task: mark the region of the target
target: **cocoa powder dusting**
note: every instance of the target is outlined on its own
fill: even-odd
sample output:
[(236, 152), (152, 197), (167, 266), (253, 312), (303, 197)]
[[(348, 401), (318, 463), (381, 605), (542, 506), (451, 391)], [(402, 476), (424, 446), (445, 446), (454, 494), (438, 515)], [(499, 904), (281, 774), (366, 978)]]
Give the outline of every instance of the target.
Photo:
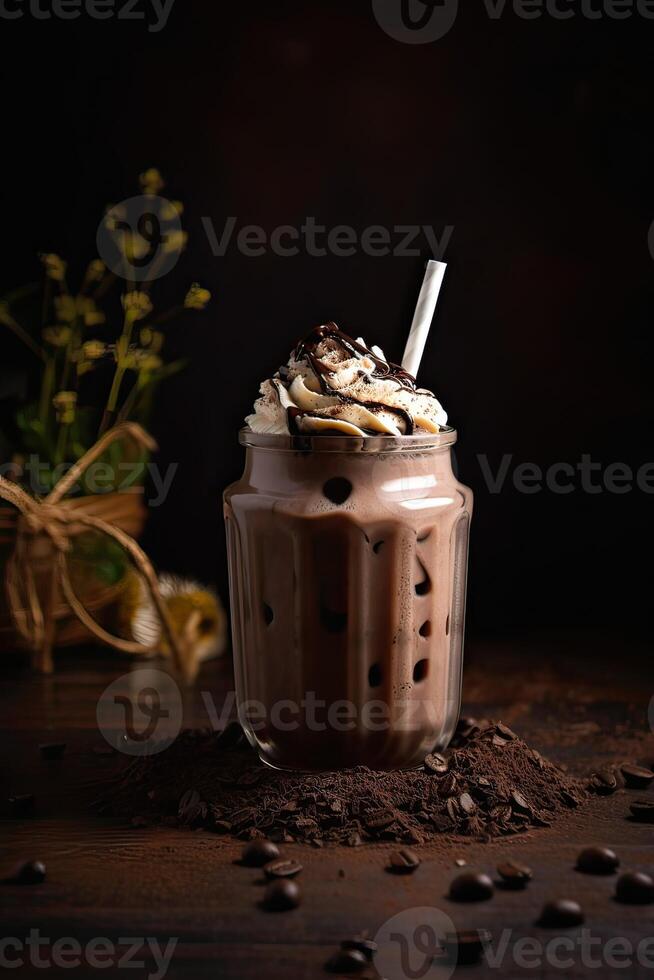
[(560, 814), (583, 803), (589, 796), (584, 783), (572, 778), (528, 746), (502, 723), (471, 724), (465, 721), (460, 725), (452, 747), (444, 756), (428, 756), (423, 770), (380, 772), (361, 767), (351, 770), (310, 774), (279, 772), (263, 766), (235, 724), (222, 733), (185, 731), (165, 753), (132, 761), (103, 800), (103, 809), (136, 821), (205, 828), (245, 839), (264, 837), (283, 842), (331, 843), (354, 846), (370, 840), (414, 844), (425, 843), (444, 833), (469, 836), (481, 839), (524, 832), (530, 828), (548, 826)]

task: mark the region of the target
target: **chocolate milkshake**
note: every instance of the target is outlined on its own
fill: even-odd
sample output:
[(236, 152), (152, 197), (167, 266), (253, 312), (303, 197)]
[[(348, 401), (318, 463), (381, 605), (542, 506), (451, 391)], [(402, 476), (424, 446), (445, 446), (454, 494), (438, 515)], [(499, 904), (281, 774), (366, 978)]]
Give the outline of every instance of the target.
[(375, 347), (369, 349), (329, 324), (316, 329), (295, 349), (287, 365), (262, 385), (260, 398), (239, 439), (246, 448), (245, 475), (225, 492), (236, 682), (241, 721), (264, 762), (282, 768), (325, 769), (362, 765), (386, 769), (419, 766), (427, 753), (447, 745), (459, 714), (468, 536), (473, 494), (456, 480), (451, 468), (451, 449), (457, 437), (437, 399)]

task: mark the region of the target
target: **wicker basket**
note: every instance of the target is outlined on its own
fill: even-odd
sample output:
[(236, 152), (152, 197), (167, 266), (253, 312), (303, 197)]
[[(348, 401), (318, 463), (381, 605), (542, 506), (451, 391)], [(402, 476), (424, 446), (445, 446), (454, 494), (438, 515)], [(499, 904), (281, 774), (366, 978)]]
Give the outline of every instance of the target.
[[(73, 512), (79, 510), (111, 523), (137, 540), (144, 529), (146, 515), (142, 490), (134, 488), (130, 491), (66, 499), (61, 505)], [(109, 585), (94, 574), (93, 562), (78, 559), (71, 562), (71, 576), (75, 580), (77, 593), (87, 609), (101, 625), (107, 626), (111, 618), (112, 609), (123, 587), (122, 582)], [(54, 618), (56, 622), (55, 645), (59, 647), (81, 644), (93, 639), (64, 601), (54, 608)], [(38, 587), (45, 588), (51, 577), (55, 552), (51, 541), (45, 534), (37, 534), (30, 543), (30, 560)], [(14, 508), (0, 506), (0, 568), (12, 552), (15, 544), (18, 515)], [(0, 651), (24, 647), (24, 643), (14, 628), (2, 587), (0, 591)], [(73, 540), (80, 535), (89, 533), (87, 529), (73, 524), (68, 534)]]

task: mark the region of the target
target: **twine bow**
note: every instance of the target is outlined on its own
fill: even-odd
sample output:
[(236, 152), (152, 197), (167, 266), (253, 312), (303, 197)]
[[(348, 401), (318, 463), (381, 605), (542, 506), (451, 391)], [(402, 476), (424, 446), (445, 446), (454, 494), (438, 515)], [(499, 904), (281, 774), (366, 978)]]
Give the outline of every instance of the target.
[[(114, 525), (78, 509), (73, 510), (63, 506), (62, 501), (93, 462), (100, 457), (114, 441), (128, 437), (149, 452), (157, 448), (153, 439), (137, 423), (122, 423), (108, 431), (68, 472), (43, 501), (34, 498), (18, 485), (0, 477), (0, 497), (15, 507), (19, 513), (15, 549), (6, 566), (5, 579), (8, 604), (15, 628), (33, 651), (41, 651), (43, 664), (46, 670), (50, 659), (54, 628), (52, 609), (55, 597), (60, 591), (73, 613), (89, 632), (102, 642), (124, 652), (146, 654), (156, 652), (158, 648), (117, 637), (105, 630), (89, 613), (77, 596), (71, 583), (66, 555), (71, 549), (70, 535), (74, 527), (83, 527), (96, 530), (117, 542), (130, 557), (145, 583), (157, 611), (177, 669), (183, 669), (181, 646), (160, 593), (156, 574), (147, 556), (132, 537)], [(42, 601), (37, 588), (32, 561), (29, 552), (29, 538), (39, 534), (47, 536), (52, 543), (55, 553), (50, 591), (49, 615), (44, 615)]]

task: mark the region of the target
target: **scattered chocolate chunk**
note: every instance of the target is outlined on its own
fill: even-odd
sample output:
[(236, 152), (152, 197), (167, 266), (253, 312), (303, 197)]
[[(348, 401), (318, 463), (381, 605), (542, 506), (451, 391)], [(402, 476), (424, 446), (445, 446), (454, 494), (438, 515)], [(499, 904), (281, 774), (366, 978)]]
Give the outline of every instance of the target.
[(286, 911), (294, 909), (300, 905), (301, 899), (301, 893), (298, 885), (293, 880), (287, 879), (278, 879), (270, 883), (267, 887), (265, 891), (263, 903), (266, 909), (273, 911)]
[(436, 753), (431, 753), (425, 757), (424, 764), (427, 771), (440, 775), (444, 775), (448, 771), (449, 765), (448, 761), (443, 755)]
[(526, 888), (527, 884), (532, 880), (533, 874), (532, 869), (525, 865), (510, 861), (498, 865), (497, 870), (502, 882), (504, 888), (512, 890), (520, 890)]
[(464, 859), (460, 858), (459, 858), (454, 861), (456, 866), (460, 868), (464, 867), (468, 864), (467, 863)]
[(420, 865), (420, 861), (418, 857), (414, 852), (407, 848), (390, 853), (389, 864), (387, 870), (395, 874), (412, 874)]
[(606, 796), (610, 795), (616, 791), (618, 787), (617, 780), (614, 774), (608, 770), (603, 770), (592, 773), (589, 782), (589, 789), (598, 795)]
[(508, 741), (516, 740), (517, 736), (509, 727), (505, 725), (501, 722), (498, 722), (495, 727), (497, 734)]
[(264, 873), (268, 879), (295, 877), (302, 872), (303, 867), (298, 861), (291, 859), (278, 858), (264, 865)]
[(491, 933), (484, 929), (468, 930), (445, 934), (443, 944), (448, 962), (463, 966), (476, 964), (480, 960), (485, 948), (491, 941)]
[(8, 801), (9, 812), (12, 817), (19, 818), (30, 815), (34, 812), (36, 803), (34, 794), (21, 794), (9, 797)]
[(325, 964), (325, 971), (338, 974), (351, 974), (361, 972), (366, 968), (368, 961), (362, 952), (355, 949), (346, 949), (342, 948), (329, 958)]
[(577, 858), (576, 869), (587, 874), (600, 875), (609, 875), (615, 873), (620, 863), (619, 859), (613, 850), (607, 847), (597, 846), (589, 847), (581, 851)]
[(3, 881), (4, 884), (28, 885), (35, 885), (44, 882), (46, 878), (46, 867), (41, 861), (35, 860), (19, 863)]
[(541, 915), (536, 924), (546, 928), (572, 928), (577, 926), (583, 924), (585, 918), (581, 906), (575, 901), (568, 899), (558, 899), (546, 903), (542, 910)]
[(51, 761), (61, 759), (65, 753), (67, 747), (66, 743), (45, 743), (38, 746), (42, 758)]
[(626, 764), (619, 767), (627, 788), (634, 789), (647, 789), (654, 780), (654, 772), (647, 768)]
[(654, 800), (637, 800), (630, 804), (630, 809), (632, 817), (635, 821), (645, 823), (654, 823)]
[(654, 881), (648, 874), (636, 872), (623, 873), (617, 881), (615, 896), (616, 900), (625, 904), (634, 904), (641, 905), (654, 903)]
[(374, 954), (377, 950), (377, 944), (373, 941), (363, 936), (345, 940), (341, 943), (342, 950), (355, 950), (362, 954), (368, 962), (372, 962)]
[(454, 879), (450, 886), (449, 896), (451, 900), (459, 902), (475, 902), (487, 900), (493, 897), (494, 891), (493, 883), (488, 875), (480, 873), (466, 873)]
[(241, 863), (246, 866), (260, 868), (265, 866), (277, 860), (280, 855), (279, 849), (276, 844), (269, 840), (263, 839), (258, 839), (253, 841), (244, 848), (241, 857)]

